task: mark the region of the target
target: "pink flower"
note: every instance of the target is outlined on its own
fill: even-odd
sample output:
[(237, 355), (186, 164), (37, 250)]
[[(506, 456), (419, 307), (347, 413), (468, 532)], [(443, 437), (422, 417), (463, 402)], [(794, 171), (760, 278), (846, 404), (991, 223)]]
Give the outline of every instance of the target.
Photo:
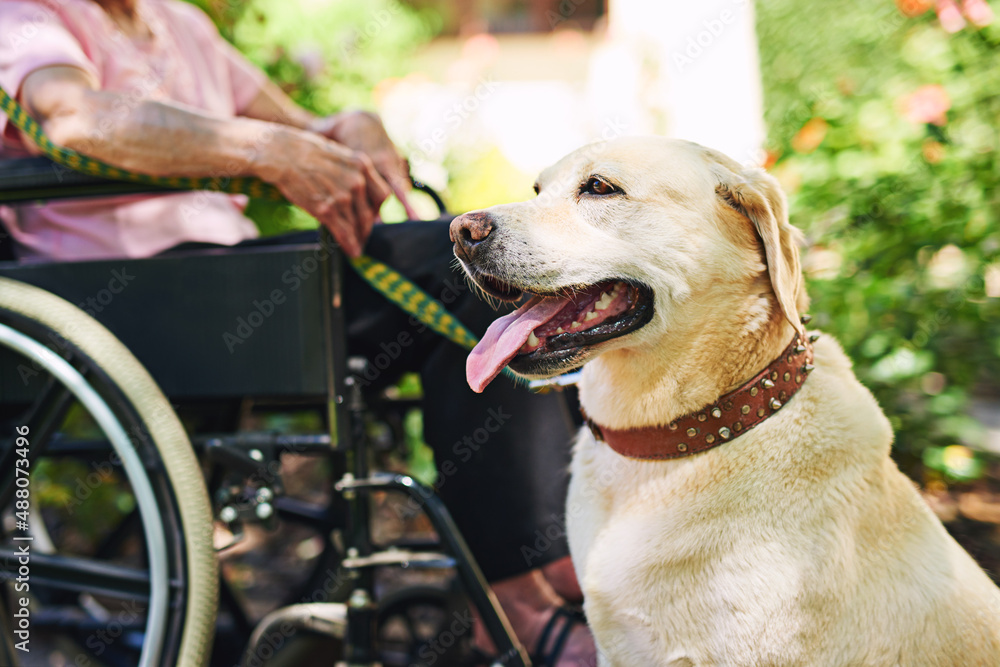
[(946, 112), (951, 108), (951, 101), (945, 89), (940, 85), (933, 84), (922, 86), (902, 101), (904, 118), (912, 122), (918, 124), (932, 123), (936, 125), (943, 126), (946, 122)]

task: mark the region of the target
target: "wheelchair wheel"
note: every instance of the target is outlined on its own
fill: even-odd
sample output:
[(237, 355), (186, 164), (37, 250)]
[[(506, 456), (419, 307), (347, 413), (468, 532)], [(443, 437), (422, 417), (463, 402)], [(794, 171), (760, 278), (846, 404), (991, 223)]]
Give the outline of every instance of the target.
[[(0, 623), (4, 624), (0, 658), (13, 665), (58, 664), (41, 658), (40, 640), (57, 642), (66, 664), (197, 666), (205, 664), (211, 648), (218, 590), (210, 505), (199, 465), (176, 414), (146, 370), (112, 334), (75, 306), (45, 291), (12, 280), (0, 279), (0, 346), (8, 371), (17, 366), (15, 376), (2, 378), (12, 393), (24, 391), (26, 402), (0, 405), (0, 518)], [(20, 550), (29, 548), (26, 587), (18, 586)], [(11, 648), (26, 636), (16, 632), (26, 626), (30, 635), (30, 654)], [(28, 497), (27, 516), (18, 500)], [(23, 596), (30, 595), (28, 607), (20, 606)], [(89, 533), (79, 527), (86, 516)], [(17, 471), (29, 470), (26, 482)], [(28, 612), (26, 624), (16, 616)]]

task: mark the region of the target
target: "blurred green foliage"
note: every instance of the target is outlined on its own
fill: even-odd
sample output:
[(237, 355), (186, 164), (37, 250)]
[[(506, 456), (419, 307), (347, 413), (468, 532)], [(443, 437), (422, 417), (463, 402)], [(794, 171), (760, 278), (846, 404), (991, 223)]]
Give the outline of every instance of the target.
[(1000, 385), (1000, 231), (1000, 25), (949, 35), (940, 28), (932, 11), (914, 19), (904, 16), (892, 2), (803, 3), (799, 0), (764, 0), (758, 4), (758, 28), (772, 169), (788, 192), (792, 222), (806, 232), (811, 247), (805, 258), (815, 326), (835, 334), (855, 361), (858, 376), (870, 387), (891, 419), (897, 435), (897, 458), (913, 463), (929, 445), (982, 445), (983, 430), (965, 412), (972, 392), (994, 393)]

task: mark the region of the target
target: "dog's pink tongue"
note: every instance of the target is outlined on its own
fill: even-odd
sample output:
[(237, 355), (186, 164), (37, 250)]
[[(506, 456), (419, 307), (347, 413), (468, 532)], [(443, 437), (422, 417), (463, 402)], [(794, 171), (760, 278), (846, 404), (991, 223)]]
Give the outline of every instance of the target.
[(554, 317), (566, 303), (565, 299), (553, 297), (534, 297), (514, 312), (500, 318), (493, 322), (482, 339), (471, 352), (467, 360), (467, 379), (470, 386), (476, 393), (481, 393), (490, 382), (496, 377), (527, 341), (532, 331)]

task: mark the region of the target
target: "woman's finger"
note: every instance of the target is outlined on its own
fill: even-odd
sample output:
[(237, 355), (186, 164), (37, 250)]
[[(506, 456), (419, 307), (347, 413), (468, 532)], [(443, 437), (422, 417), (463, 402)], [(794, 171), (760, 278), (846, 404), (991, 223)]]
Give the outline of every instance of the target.
[(374, 209), (378, 210), (384, 201), (393, 191), (389, 184), (377, 170), (371, 160), (367, 156), (363, 156), (362, 168), (368, 188), (368, 195), (369, 201)]
[(378, 171), (386, 180), (391, 188), (393, 193), (403, 206), (408, 219), (413, 220), (419, 219), (419, 215), (409, 201), (408, 194), (412, 188), (409, 176), (407, 161), (399, 156), (394, 149), (382, 153), (373, 161)]
[(353, 197), (354, 211), (356, 220), (355, 225), (356, 234), (359, 244), (363, 249), (374, 223), (375, 215), (368, 201), (367, 193), (365, 188), (362, 188), (357, 191), (352, 193)]
[(354, 238), (354, 230), (349, 226), (345, 220), (336, 215), (332, 215), (320, 220), (320, 221), (331, 233), (343, 251), (350, 257), (356, 257), (360, 255), (361, 250)]
[(337, 209), (338, 217), (341, 221), (342, 237), (337, 237), (348, 257), (355, 258), (361, 255), (364, 240), (359, 237), (360, 228), (354, 208), (353, 203), (349, 202), (337, 202)]

